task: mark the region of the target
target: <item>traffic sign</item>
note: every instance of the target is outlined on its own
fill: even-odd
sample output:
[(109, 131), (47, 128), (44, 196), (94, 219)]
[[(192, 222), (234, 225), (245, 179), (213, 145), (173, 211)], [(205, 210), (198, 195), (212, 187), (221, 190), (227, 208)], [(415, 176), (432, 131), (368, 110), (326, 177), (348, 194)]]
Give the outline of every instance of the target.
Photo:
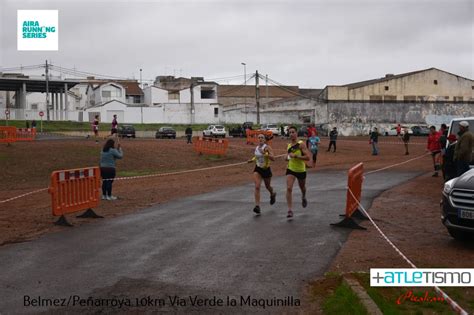
[(44, 116), (44, 112), (42, 111), (40, 111), (39, 114), (40, 117), (43, 117)]

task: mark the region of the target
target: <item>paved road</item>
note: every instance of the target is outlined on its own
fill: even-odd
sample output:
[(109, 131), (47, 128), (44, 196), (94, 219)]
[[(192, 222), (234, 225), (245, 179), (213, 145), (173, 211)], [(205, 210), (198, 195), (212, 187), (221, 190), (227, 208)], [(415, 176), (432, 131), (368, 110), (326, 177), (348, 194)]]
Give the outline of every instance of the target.
[[(330, 227), (329, 223), (337, 222), (344, 208), (346, 172), (322, 172), (308, 175), (308, 207), (304, 210), (298, 201), (293, 222), (286, 220), (285, 177), (275, 178), (273, 182), (277, 192), (277, 203), (271, 207), (268, 203), (268, 193), (264, 192), (263, 216), (253, 217), (253, 185), (249, 184), (191, 197), (150, 208), (131, 215), (110, 219), (48, 235), (34, 241), (0, 247), (0, 310), (1, 314), (47, 311), (65, 312), (65, 308), (23, 307), (25, 296), (32, 298), (64, 298), (71, 303), (76, 295), (82, 297), (131, 299), (134, 305), (136, 297), (152, 296), (155, 300), (150, 303), (160, 303), (159, 298), (165, 299), (165, 306), (150, 308), (146, 310), (189, 312), (269, 311), (273, 308), (245, 306), (241, 308), (217, 307), (191, 307), (189, 298), (184, 306), (171, 306), (167, 296), (199, 295), (204, 298), (236, 298), (240, 304), (240, 296), (265, 299), (293, 297), (300, 298), (302, 288), (306, 281), (323, 274), (347, 237), (350, 230)], [(414, 173), (385, 173), (370, 174), (364, 183), (363, 204), (369, 206), (373, 198), (380, 192), (418, 175)], [(92, 306), (68, 307), (68, 311), (115, 312), (118, 308)], [(299, 189), (294, 200), (300, 201)], [(121, 311), (137, 309), (124, 307)], [(99, 303), (113, 303), (105, 300)]]

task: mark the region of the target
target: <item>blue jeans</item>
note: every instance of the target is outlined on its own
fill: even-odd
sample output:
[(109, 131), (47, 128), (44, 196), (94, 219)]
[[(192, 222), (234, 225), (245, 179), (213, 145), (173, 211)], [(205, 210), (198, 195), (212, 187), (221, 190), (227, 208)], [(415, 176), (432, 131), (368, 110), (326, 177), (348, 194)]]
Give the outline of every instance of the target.
[(377, 144), (378, 146), (377, 142), (374, 142), (373, 140), (372, 145), (372, 154), (374, 155), (378, 155), (378, 148)]
[[(112, 194), (112, 188), (113, 180), (116, 176), (116, 172), (115, 168), (105, 167), (101, 167), (100, 169), (101, 173), (101, 176), (103, 180), (102, 183), (102, 195), (107, 196), (111, 196)], [(109, 180), (104, 180), (107, 179)]]

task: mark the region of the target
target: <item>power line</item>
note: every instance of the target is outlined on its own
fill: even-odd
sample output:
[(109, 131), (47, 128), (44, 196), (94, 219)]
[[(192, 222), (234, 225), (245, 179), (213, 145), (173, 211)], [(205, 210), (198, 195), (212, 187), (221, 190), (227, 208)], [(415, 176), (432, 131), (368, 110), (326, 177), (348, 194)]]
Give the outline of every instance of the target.
[[(313, 97), (309, 97), (300, 93), (287, 88), (282, 84), (272, 79), (268, 78), (268, 81), (274, 85), (275, 86), (292, 94), (296, 96), (299, 96), (306, 99), (313, 100), (315, 99)], [(258, 76), (262, 79), (267, 79), (261, 75)]]

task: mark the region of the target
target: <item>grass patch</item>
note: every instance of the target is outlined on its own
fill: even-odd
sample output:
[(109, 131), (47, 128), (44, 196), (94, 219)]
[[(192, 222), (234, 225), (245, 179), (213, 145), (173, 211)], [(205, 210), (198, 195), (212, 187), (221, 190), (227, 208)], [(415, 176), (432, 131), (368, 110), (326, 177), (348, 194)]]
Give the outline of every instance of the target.
[(352, 314), (359, 315), (368, 314), (365, 308), (361, 303), (359, 299), (356, 294), (352, 291), (350, 287), (343, 282), (335, 291), (333, 295), (329, 296), (324, 302), (323, 309), (326, 314)]

